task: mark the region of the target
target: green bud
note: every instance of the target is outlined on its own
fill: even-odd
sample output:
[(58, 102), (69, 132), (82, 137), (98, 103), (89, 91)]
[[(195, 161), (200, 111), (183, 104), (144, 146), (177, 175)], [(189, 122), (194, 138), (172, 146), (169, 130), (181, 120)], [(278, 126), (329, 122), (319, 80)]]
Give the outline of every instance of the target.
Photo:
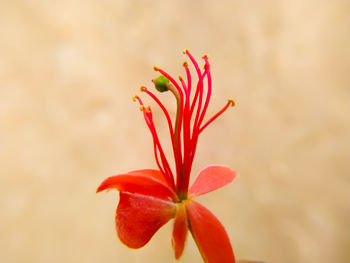
[(168, 90), (168, 88), (167, 87), (170, 82), (165, 76), (161, 75), (159, 77), (153, 80), (153, 82), (155, 86), (156, 89), (160, 92), (164, 92)]

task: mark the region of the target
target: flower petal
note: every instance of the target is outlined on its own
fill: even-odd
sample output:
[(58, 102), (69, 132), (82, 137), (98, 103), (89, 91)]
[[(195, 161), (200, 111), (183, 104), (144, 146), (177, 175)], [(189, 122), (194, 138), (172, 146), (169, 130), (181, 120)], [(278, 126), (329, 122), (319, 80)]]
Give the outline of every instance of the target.
[(116, 213), (116, 227), (119, 238), (125, 245), (131, 248), (139, 248), (145, 245), (150, 240), (157, 230), (175, 216), (176, 210), (176, 205), (173, 203), (158, 199), (153, 197), (120, 192), (120, 199)]
[(158, 178), (158, 171), (154, 170), (142, 170), (138, 171), (134, 171), (126, 174), (122, 174), (110, 177), (103, 181), (99, 187), (98, 186), (97, 192), (109, 189), (114, 188), (122, 192), (136, 193), (144, 195), (151, 196), (165, 200), (177, 200), (176, 194), (165, 182)]
[(166, 181), (163, 175), (159, 170), (149, 169), (144, 169), (140, 170), (137, 170), (129, 172), (127, 173), (129, 174), (138, 175), (142, 175), (148, 177), (154, 178), (159, 180), (165, 183), (166, 183)]
[(180, 258), (183, 252), (185, 243), (187, 237), (188, 227), (186, 211), (184, 205), (180, 202), (177, 206), (176, 216), (175, 218), (173, 230), (172, 243), (174, 250), (175, 254), (175, 258), (178, 259)]
[(208, 209), (196, 202), (192, 200), (188, 200), (185, 204), (187, 213), (189, 219), (190, 229), (192, 235), (196, 243), (205, 262), (212, 263), (235, 263), (235, 260), (232, 247), (231, 246), (229, 238), (223, 226), (220, 222)]
[(224, 166), (209, 166), (200, 172), (198, 176), (189, 191), (193, 195), (201, 195), (212, 191), (222, 187), (229, 183), (233, 181), (236, 176), (236, 172), (229, 168)]

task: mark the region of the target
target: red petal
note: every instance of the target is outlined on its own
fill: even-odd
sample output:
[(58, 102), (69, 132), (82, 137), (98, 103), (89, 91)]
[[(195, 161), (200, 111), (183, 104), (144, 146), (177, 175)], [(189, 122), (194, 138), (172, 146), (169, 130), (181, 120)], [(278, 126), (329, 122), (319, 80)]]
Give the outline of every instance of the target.
[(186, 211), (184, 205), (180, 202), (177, 206), (177, 210), (175, 219), (174, 224), (172, 240), (172, 244), (174, 249), (175, 254), (175, 258), (178, 259), (180, 258), (183, 252), (188, 230), (187, 219)]
[(231, 246), (229, 238), (223, 226), (217, 218), (207, 209), (198, 203), (192, 200), (185, 203), (187, 213), (189, 218), (190, 230), (195, 241), (205, 262), (212, 263), (235, 263), (235, 260), (232, 247)]
[(209, 166), (200, 172), (198, 176), (189, 191), (193, 195), (201, 195), (212, 191), (222, 187), (229, 183), (233, 181), (236, 176), (236, 172), (227, 167), (223, 166)]
[(150, 240), (157, 230), (175, 216), (176, 210), (176, 206), (174, 203), (147, 196), (137, 195), (139, 194), (122, 193), (121, 191), (119, 204), (116, 213), (116, 226), (118, 235), (121, 241), (130, 248), (139, 248), (145, 245)]
[(137, 170), (129, 172), (128, 173), (128, 174), (139, 175), (143, 175), (147, 177), (151, 177), (159, 180), (165, 183), (166, 183), (166, 181), (163, 175), (160, 171), (152, 169), (144, 169), (140, 170)]
[(165, 200), (177, 200), (177, 197), (174, 191), (165, 183), (156, 176), (160, 175), (154, 170), (142, 170), (138, 171), (134, 171), (126, 174), (122, 174), (110, 177), (103, 181), (96, 191), (99, 192), (108, 189), (115, 188), (122, 192), (136, 193), (144, 195), (151, 196)]

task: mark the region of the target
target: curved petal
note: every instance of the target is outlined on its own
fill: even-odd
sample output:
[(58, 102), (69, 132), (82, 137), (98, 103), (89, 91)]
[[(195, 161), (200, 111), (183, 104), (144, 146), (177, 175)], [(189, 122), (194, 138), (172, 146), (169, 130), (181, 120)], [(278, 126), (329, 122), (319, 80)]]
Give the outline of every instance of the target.
[(236, 176), (236, 172), (228, 167), (222, 166), (209, 166), (200, 172), (198, 176), (189, 191), (190, 194), (198, 196), (212, 191), (222, 187), (229, 183), (233, 181)]
[(175, 216), (176, 210), (176, 206), (174, 203), (147, 196), (120, 192), (120, 199), (116, 213), (116, 227), (119, 238), (125, 245), (131, 248), (139, 248), (145, 245), (150, 240), (157, 230)]
[(186, 211), (184, 205), (180, 202), (177, 206), (176, 216), (174, 222), (172, 241), (172, 243), (174, 250), (175, 254), (175, 258), (178, 259), (180, 258), (182, 254), (184, 249), (185, 243), (187, 237), (188, 227)]
[(98, 188), (97, 191), (98, 192), (105, 190), (114, 188), (122, 192), (136, 193), (144, 195), (151, 196), (165, 200), (177, 200), (176, 193), (165, 183), (156, 176), (155, 170), (142, 170), (140, 171), (134, 171), (126, 174), (122, 174), (110, 177), (104, 180)]
[(163, 175), (159, 170), (149, 169), (144, 169), (140, 170), (137, 170), (129, 172), (127, 173), (129, 174), (138, 175), (142, 175), (148, 177), (154, 178), (159, 180), (165, 183), (165, 184), (167, 183)]
[(235, 263), (235, 260), (232, 247), (231, 246), (229, 238), (223, 226), (217, 218), (206, 208), (193, 200), (188, 200), (185, 204), (189, 220), (190, 228), (191, 233), (196, 243), (205, 262), (212, 263)]

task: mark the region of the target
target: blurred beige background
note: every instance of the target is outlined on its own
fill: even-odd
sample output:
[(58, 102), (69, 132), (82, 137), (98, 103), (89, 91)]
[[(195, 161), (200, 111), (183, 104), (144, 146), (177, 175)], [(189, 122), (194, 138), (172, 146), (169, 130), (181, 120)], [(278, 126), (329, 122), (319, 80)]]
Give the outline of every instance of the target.
[[(192, 176), (209, 164), (223, 164), (234, 168), (240, 175), (233, 184), (200, 198), (200, 202), (213, 211), (225, 226), (231, 239), (237, 258), (261, 260), (273, 263), (350, 262), (350, 145), (349, 141), (350, 63), (350, 4), (347, 0), (225, 1), (142, 1), (82, 0), (70, 1), (0, 0), (0, 263), (121, 262), (174, 262), (170, 241), (171, 223), (162, 228), (145, 248), (131, 251), (119, 242), (114, 231), (114, 211), (117, 203), (116, 192), (95, 194), (96, 187), (106, 176), (141, 168), (155, 168), (151, 138), (137, 106), (131, 99), (142, 84), (151, 87), (150, 80), (156, 76), (152, 68), (155, 63), (175, 75), (184, 74), (181, 64), (186, 58), (181, 51), (187, 47), (199, 59), (205, 52), (210, 55), (215, 92), (208, 114), (213, 114), (231, 97), (238, 103), (205, 132), (201, 138)], [(196, 247), (190, 236), (181, 263), (202, 262)], [(157, 122), (161, 134), (166, 135), (165, 123)], [(174, 109), (171, 97), (164, 96)]]

